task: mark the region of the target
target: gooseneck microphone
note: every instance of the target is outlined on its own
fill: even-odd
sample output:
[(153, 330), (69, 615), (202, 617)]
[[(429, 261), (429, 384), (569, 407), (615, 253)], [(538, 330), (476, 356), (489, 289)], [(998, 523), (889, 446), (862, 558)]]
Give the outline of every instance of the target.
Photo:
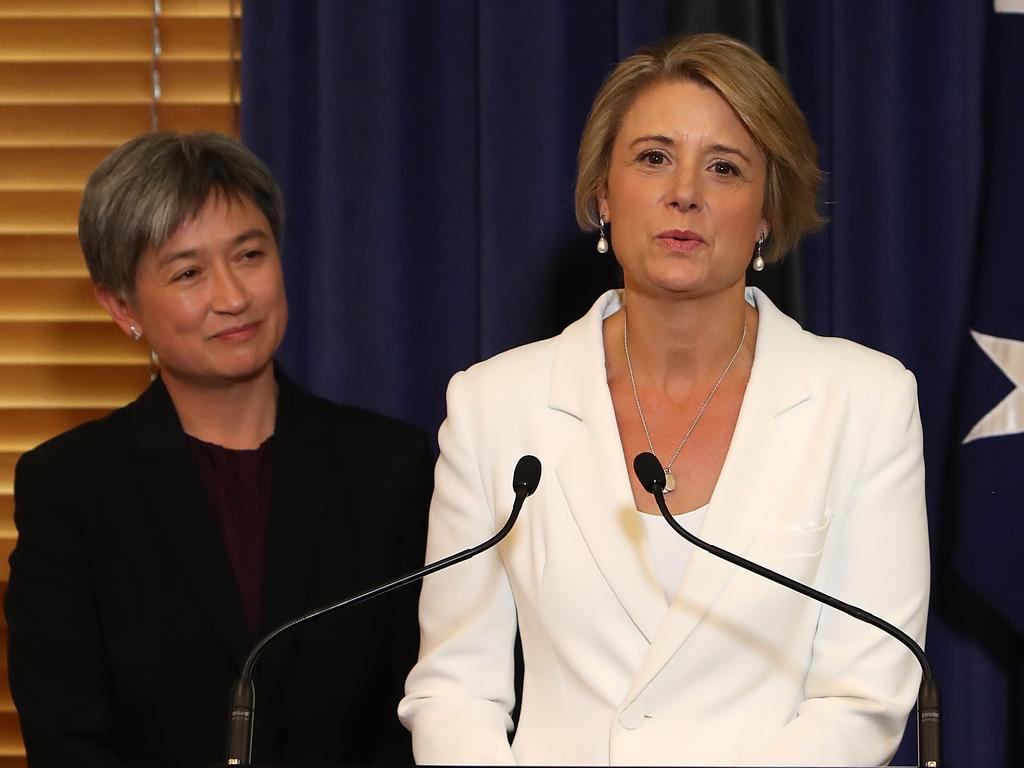
[(941, 730), (939, 692), (929, 663), (921, 646), (903, 631), (886, 621), (860, 608), (847, 603), (728, 551), (704, 541), (688, 531), (674, 519), (664, 499), (665, 471), (656, 457), (650, 451), (636, 455), (633, 463), (634, 471), (643, 488), (653, 495), (662, 515), (674, 530), (692, 544), (722, 559), (842, 612), (854, 618), (872, 625), (900, 641), (914, 654), (922, 669), (922, 680), (917, 701), (918, 719), (918, 764), (920, 768), (941, 768)]
[(380, 596), (422, 579), (426, 576), (466, 560), (496, 545), (511, 531), (526, 498), (534, 493), (539, 484), (541, 473), (541, 462), (533, 455), (525, 455), (519, 459), (515, 468), (512, 485), (515, 497), (509, 518), (498, 532), (485, 542), (442, 559), (410, 573), (359, 594), (306, 613), (274, 629), (255, 644), (245, 662), (240, 675), (232, 687), (229, 716), (227, 754), (226, 764), (231, 765), (249, 765), (251, 754), (255, 704), (255, 694), (252, 679), (253, 667), (265, 647), (277, 637), (301, 625), (318, 619), (342, 608), (353, 606)]

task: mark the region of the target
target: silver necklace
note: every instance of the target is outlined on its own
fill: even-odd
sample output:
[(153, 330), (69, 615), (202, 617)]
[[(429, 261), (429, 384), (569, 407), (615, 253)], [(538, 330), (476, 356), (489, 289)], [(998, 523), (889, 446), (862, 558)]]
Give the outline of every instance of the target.
[[(707, 396), (675, 450), (668, 464), (664, 466), (665, 478), (664, 492), (672, 492), (676, 487), (676, 482), (671, 470), (676, 460), (715, 394), (730, 370), (742, 349), (745, 339), (747, 329), (744, 321), (741, 338), (735, 351), (713, 387)], [(625, 357), (634, 399), (644, 433), (651, 453), (656, 455), (654, 446), (640, 402), (629, 351), (628, 340), (627, 315), (624, 309), (623, 326), (623, 336)]]

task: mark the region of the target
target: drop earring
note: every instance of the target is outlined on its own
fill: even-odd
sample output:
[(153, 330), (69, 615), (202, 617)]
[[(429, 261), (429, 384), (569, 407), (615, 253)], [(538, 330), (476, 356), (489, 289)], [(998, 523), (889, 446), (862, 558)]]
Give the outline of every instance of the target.
[(604, 254), (608, 252), (609, 248), (608, 240), (606, 238), (604, 229), (605, 223), (603, 215), (599, 215), (599, 229), (600, 231), (599, 238), (596, 245), (596, 249), (599, 253)]
[(765, 241), (765, 234), (763, 230), (760, 230), (758, 239), (756, 243), (755, 257), (752, 262), (752, 266), (753, 270), (759, 272), (764, 270), (765, 262), (761, 254), (763, 245)]

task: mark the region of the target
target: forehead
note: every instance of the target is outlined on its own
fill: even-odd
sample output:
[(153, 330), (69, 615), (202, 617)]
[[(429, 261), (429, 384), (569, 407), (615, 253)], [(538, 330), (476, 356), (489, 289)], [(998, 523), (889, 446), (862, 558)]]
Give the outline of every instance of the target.
[(198, 256), (203, 253), (210, 253), (256, 239), (265, 240), (265, 247), (276, 247), (268, 220), (259, 207), (246, 195), (235, 196), (213, 191), (194, 213), (189, 213), (160, 245), (146, 247), (139, 256), (138, 267), (143, 270), (159, 268), (185, 255)]
[(260, 209), (246, 195), (232, 195), (215, 191), (210, 194), (198, 209), (187, 214), (162, 245), (155, 250), (161, 251), (180, 245), (185, 241), (200, 239), (214, 241), (218, 239), (230, 239), (245, 231), (257, 229), (270, 233), (269, 223)]
[(704, 84), (688, 80), (666, 80), (653, 83), (641, 89), (624, 115), (615, 145), (629, 144), (641, 136), (661, 136), (676, 141), (729, 145), (756, 154), (757, 145), (728, 102), (714, 89)]

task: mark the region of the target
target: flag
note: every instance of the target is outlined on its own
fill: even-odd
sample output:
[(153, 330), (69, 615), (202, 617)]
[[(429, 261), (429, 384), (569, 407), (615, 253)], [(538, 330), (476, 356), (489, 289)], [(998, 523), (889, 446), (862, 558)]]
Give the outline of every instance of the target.
[[(963, 330), (965, 349), (957, 405), (960, 415), (954, 459), (953, 497), (956, 524), (952, 544), (952, 562), (959, 575), (1019, 634), (1024, 634), (1024, 296), (1020, 287), (1024, 270), (1024, 101), (1024, 2), (1020, 0), (995, 0), (989, 26), (985, 90), (985, 141), (981, 209), (978, 219), (969, 328)], [(971, 213), (950, 211), (951, 216)]]

